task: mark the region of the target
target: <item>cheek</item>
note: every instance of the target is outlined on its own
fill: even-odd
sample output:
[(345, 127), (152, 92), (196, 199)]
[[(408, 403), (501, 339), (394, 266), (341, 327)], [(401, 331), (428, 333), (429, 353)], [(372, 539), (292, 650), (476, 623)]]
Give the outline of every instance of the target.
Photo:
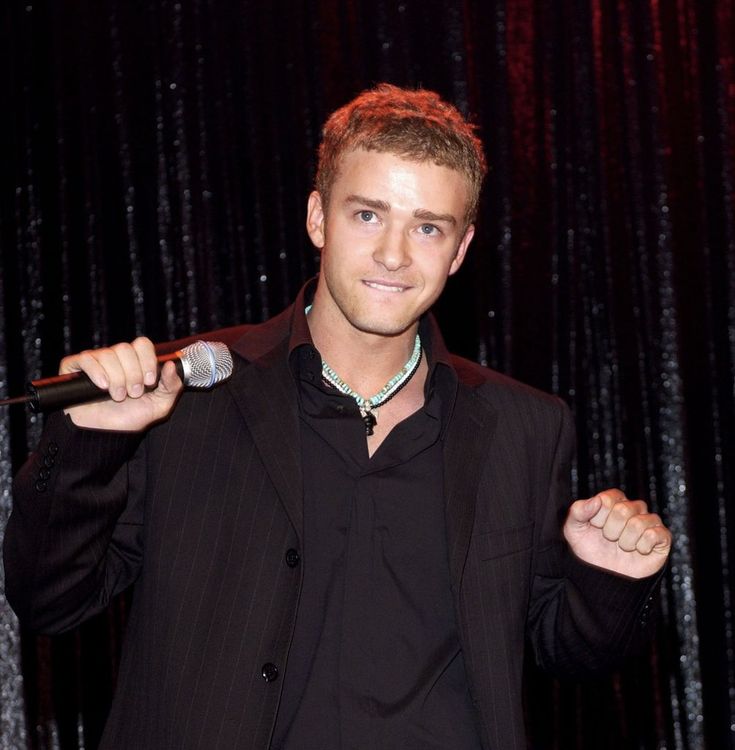
[(421, 272), (427, 283), (431, 283), (434, 286), (439, 285), (443, 285), (452, 269), (454, 258), (453, 253), (442, 252), (436, 248), (429, 248), (424, 250), (415, 257), (415, 265)]
[(327, 243), (320, 253), (320, 272), (327, 278), (331, 280), (332, 285), (337, 285), (342, 286), (347, 283), (352, 276), (357, 272), (357, 262), (353, 253), (346, 253), (336, 250), (333, 245)]

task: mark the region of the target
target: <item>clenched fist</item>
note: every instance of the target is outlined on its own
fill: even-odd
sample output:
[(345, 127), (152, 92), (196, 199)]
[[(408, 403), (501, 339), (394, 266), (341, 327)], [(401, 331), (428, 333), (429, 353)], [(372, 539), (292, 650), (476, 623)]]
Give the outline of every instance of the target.
[(671, 548), (671, 533), (663, 524), (659, 516), (649, 512), (646, 503), (641, 500), (629, 500), (620, 489), (609, 489), (585, 500), (578, 500), (571, 505), (563, 529), (564, 536), (576, 556), (585, 562), (611, 572), (634, 578), (643, 578), (654, 574), (660, 570), (665, 563)]

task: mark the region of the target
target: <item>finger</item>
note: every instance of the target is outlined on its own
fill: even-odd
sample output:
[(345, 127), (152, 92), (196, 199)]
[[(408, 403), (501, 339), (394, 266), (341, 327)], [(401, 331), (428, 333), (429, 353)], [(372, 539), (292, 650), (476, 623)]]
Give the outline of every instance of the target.
[(632, 516), (625, 525), (620, 534), (617, 540), (618, 546), (622, 549), (629, 552), (637, 550), (641, 537), (645, 535), (649, 529), (657, 526), (661, 526), (661, 520), (657, 515), (646, 513)]
[[(143, 394), (143, 369), (135, 347), (126, 343), (121, 343), (108, 348), (93, 350), (86, 350), (78, 354), (68, 356), (61, 361), (59, 370), (60, 374), (75, 372), (84, 372), (98, 388), (109, 391), (112, 398), (119, 401), (129, 395), (135, 397)], [(149, 341), (151, 351), (147, 354), (145, 344), (141, 344), (147, 368), (151, 368), (150, 359), (155, 363), (155, 351)]]
[(640, 534), (643, 530), (642, 526), (643, 520), (638, 517), (648, 512), (647, 505), (642, 501), (624, 500), (616, 503), (610, 510), (602, 528), (602, 533), (604, 537), (610, 541), (615, 541), (619, 540), (625, 529), (628, 524), (632, 523), (632, 529), (638, 529)]
[(127, 382), (125, 373), (123, 366), (117, 353), (113, 348), (105, 348), (94, 351), (94, 356), (97, 361), (103, 368), (109, 384), (107, 389), (112, 399), (119, 402), (124, 400), (127, 396)]
[(103, 390), (107, 390), (110, 384), (104, 367), (98, 360), (96, 356), (99, 350), (86, 350), (79, 353), (65, 357), (61, 360), (59, 368), (59, 374), (66, 374), (78, 372), (84, 372), (97, 387)]
[(120, 343), (111, 347), (119, 362), (123, 372), (124, 380), (125, 395), (135, 399), (144, 394), (143, 370), (136, 349), (129, 343)]
[(671, 546), (672, 537), (670, 531), (661, 524), (648, 527), (644, 531), (639, 538), (635, 549), (642, 554), (647, 555), (653, 552), (667, 553)]
[(155, 347), (150, 339), (146, 337), (138, 337), (131, 344), (138, 357), (143, 375), (143, 382), (145, 386), (154, 386), (158, 378), (158, 363), (156, 357)]
[(600, 507), (598, 511), (590, 520), (590, 524), (600, 529), (604, 526), (610, 512), (616, 503), (627, 500), (625, 493), (621, 490), (614, 488), (599, 492), (595, 497), (600, 498)]
[(568, 515), (568, 520), (577, 526), (586, 526), (590, 521), (598, 512), (601, 506), (601, 501), (598, 495), (590, 498), (578, 500), (572, 503), (569, 508)]

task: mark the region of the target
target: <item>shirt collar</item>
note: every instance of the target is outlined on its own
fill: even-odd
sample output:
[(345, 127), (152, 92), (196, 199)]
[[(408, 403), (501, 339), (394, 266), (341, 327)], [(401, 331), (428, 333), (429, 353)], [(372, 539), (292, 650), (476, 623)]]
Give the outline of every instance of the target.
[(292, 361), (295, 350), (302, 346), (314, 347), (305, 312), (305, 308), (312, 302), (316, 288), (316, 278), (312, 278), (303, 286), (294, 302), (290, 337), (288, 351), (289, 361)]
[[(309, 280), (301, 289), (294, 303), (288, 351), (289, 362), (294, 376), (298, 376), (298, 372), (294, 368), (296, 358), (295, 353), (301, 346), (316, 352), (304, 309), (312, 302), (316, 288), (316, 277)], [(419, 332), (429, 368), (429, 375), (433, 373), (436, 365), (443, 365), (449, 368), (456, 378), (450, 354), (447, 349), (436, 320), (431, 313), (427, 313), (422, 318), (419, 325)]]
[[(454, 406), (458, 382), (457, 374), (435, 318), (430, 312), (422, 317), (419, 326), (419, 331), (428, 366), (428, 373), (425, 386), (425, 407), (428, 413), (441, 420), (443, 434)], [(321, 357), (313, 342), (304, 309), (312, 302), (316, 286), (316, 277), (304, 284), (295, 301), (293, 308), (288, 353), (289, 368), (296, 382), (305, 381), (317, 386), (321, 383)], [(432, 398), (436, 394), (439, 398)]]

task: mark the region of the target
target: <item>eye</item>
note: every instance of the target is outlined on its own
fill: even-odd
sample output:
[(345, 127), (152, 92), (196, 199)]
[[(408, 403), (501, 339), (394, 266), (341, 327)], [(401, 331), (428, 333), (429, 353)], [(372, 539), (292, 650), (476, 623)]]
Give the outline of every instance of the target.
[(362, 210), (358, 212), (358, 217), (361, 222), (368, 223), (373, 223), (377, 218), (375, 212), (371, 210)]
[(436, 235), (441, 234), (441, 230), (436, 226), (432, 224), (422, 224), (419, 228), (419, 232), (423, 235), (428, 236), (432, 236)]

